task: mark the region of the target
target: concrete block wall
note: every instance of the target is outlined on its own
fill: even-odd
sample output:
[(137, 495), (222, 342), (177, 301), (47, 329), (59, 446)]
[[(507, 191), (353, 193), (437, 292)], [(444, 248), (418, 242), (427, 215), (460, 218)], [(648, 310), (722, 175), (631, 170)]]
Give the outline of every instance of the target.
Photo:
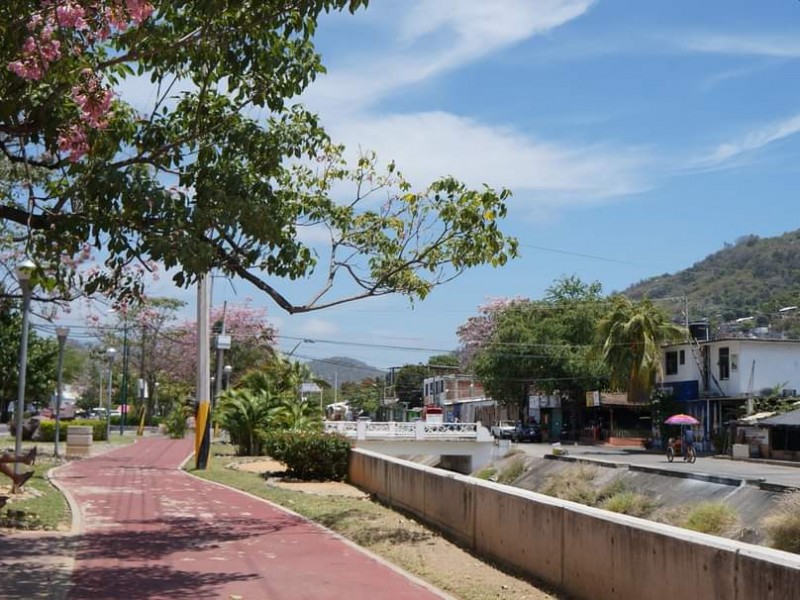
[(421, 465), (359, 449), (352, 450), (349, 470), (350, 482), (380, 497), (384, 502), (408, 512), (444, 532), (475, 553), (500, 562), (559, 589), (571, 597), (598, 600), (617, 600), (626, 598), (715, 600), (800, 599), (800, 556), (724, 539), (551, 498), (546, 496)]

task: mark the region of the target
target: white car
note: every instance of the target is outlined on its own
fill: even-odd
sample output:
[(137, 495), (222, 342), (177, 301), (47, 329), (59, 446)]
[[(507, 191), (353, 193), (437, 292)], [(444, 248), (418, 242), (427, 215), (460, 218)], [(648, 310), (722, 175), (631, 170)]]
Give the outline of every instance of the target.
[(512, 421), (501, 421), (491, 427), (491, 434), (497, 439), (511, 439), (515, 431), (516, 423)]

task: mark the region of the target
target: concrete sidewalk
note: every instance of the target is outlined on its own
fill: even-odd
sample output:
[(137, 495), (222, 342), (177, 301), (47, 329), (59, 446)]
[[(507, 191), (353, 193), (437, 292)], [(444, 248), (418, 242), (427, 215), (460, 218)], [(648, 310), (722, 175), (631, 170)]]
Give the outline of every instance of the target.
[(78, 506), (75, 537), (76, 555), (68, 598), (74, 599), (239, 598), (243, 600), (357, 599), (422, 600), (448, 597), (318, 526), (253, 496), (198, 479), (177, 469), (192, 450), (192, 441), (146, 438), (103, 455), (71, 463), (57, 471), (54, 478)]

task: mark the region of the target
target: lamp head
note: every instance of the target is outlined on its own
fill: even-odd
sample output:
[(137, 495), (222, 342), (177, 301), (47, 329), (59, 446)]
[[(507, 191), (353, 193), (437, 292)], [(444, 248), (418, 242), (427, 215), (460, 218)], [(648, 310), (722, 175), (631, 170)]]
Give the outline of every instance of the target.
[(69, 327), (64, 326), (60, 326), (55, 328), (56, 335), (59, 340), (64, 340), (68, 337), (69, 331)]
[(15, 266), (17, 267), (15, 268), (17, 277), (20, 282), (29, 282), (36, 267), (36, 264), (30, 259), (27, 258)]
[(226, 365), (223, 367), (223, 371), (225, 375), (229, 375), (231, 374), (233, 369), (231, 365)]
[(113, 362), (114, 359), (116, 354), (116, 349), (112, 347), (111, 347), (106, 350), (106, 355), (109, 361), (109, 362)]

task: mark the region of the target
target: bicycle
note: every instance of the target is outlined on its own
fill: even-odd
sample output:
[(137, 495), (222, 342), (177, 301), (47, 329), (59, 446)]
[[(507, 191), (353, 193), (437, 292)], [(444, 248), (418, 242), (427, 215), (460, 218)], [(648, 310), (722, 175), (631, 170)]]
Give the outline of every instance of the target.
[[(679, 442), (673, 438), (669, 438), (666, 453), (667, 459), (670, 463), (674, 461), (676, 450), (676, 446), (684, 442)], [(684, 453), (682, 453), (684, 462), (693, 463), (696, 461), (696, 451), (693, 444), (689, 444)]]
[(686, 448), (686, 452), (684, 456), (684, 461), (690, 463), (694, 463), (696, 460), (696, 451), (693, 444), (691, 444)]

